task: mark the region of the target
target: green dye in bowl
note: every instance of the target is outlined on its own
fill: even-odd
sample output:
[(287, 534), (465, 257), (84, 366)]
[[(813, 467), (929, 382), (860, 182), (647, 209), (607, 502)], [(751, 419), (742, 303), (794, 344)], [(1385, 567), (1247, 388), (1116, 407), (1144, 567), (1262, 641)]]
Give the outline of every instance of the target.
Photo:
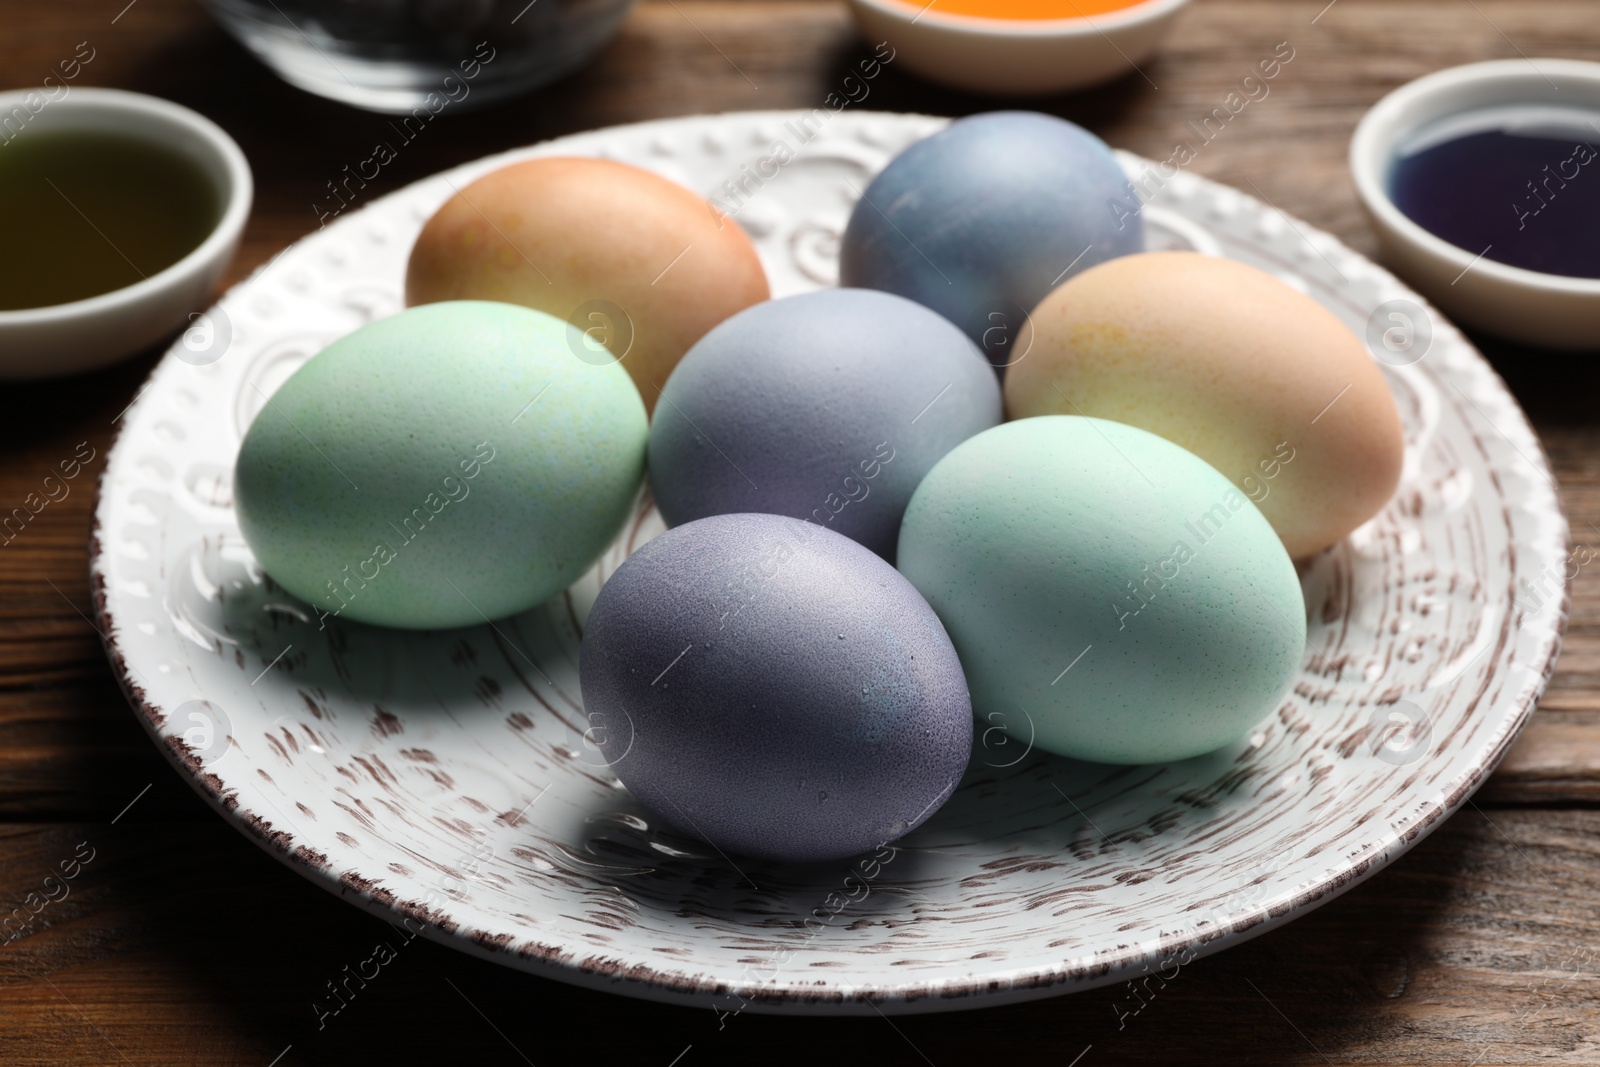
[(0, 311), (35, 308), (77, 301), (129, 286), (174, 264), (199, 246), (218, 224), (223, 206), (215, 185), (196, 161), (176, 150), (136, 138), (99, 130), (29, 130), (0, 147)]

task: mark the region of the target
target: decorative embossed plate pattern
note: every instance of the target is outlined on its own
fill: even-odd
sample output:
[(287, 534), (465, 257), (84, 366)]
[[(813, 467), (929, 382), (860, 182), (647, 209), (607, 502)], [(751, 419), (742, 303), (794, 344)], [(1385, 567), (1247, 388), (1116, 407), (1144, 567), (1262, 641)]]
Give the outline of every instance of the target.
[[(1538, 442), (1492, 369), (1437, 312), (1424, 358), (1385, 369), (1405, 420), (1408, 448), (1402, 487), (1385, 511), (1304, 571), (1309, 635), (1302, 672), (1287, 700), (1236, 747), (1165, 767), (1107, 768), (1028, 753), (981, 723), (970, 772), (947, 807), (879, 859), (799, 870), (729, 858), (665, 828), (630, 799), (587, 740), (575, 666), (581, 625), (603, 578), (662, 525), (646, 501), (618, 544), (563, 598), (495, 626), (421, 635), (333, 623), (325, 630), (260, 573), (235, 526), (228, 473), (245, 427), (289, 373), (331, 339), (400, 308), (403, 262), (423, 220), (457, 187), (507, 161), (548, 154), (591, 154), (637, 163), (710, 195), (793, 133), (783, 112), (695, 117), (596, 131), (478, 161), (408, 187), (307, 237), (223, 298), (216, 322), (233, 337), (224, 357), (202, 366), (178, 343), (125, 416), (98, 499), (91, 569), (110, 657), (136, 711), (161, 748), (215, 806), (265, 848), (325, 887), (383, 916), (425, 921), (434, 939), (536, 973), (633, 995), (685, 1001), (737, 989), (754, 1009), (833, 1013), (938, 1010), (1029, 998), (1121, 980), (1236, 943), (1321, 903), (1393, 860), (1465, 800), (1510, 746), (1551, 672), (1565, 622), (1566, 524)], [(907, 115), (841, 113), (741, 211), (780, 296), (835, 282), (836, 242), (858, 189), (893, 155), (946, 120)], [(1420, 299), (1353, 251), (1233, 190), (1180, 173), (1145, 211), (1154, 246), (1198, 248), (1260, 265), (1314, 295), (1360, 333), (1380, 303)], [(1408, 711), (1412, 727), (1391, 737), (1392, 710)]]

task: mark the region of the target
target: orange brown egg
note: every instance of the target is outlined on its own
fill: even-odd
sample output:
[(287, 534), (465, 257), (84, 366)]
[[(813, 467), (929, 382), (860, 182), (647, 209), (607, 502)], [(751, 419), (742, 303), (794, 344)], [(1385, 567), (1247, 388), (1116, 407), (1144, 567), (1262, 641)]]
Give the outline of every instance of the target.
[(578, 327), (589, 358), (620, 357), (650, 409), (679, 358), (706, 332), (736, 312), (770, 297), (768, 282), (754, 247), (739, 225), (691, 190), (643, 169), (601, 159), (552, 157), (511, 164), (460, 188), (425, 225), (412, 250), (406, 276), (406, 303), (416, 305), (448, 300), (491, 300), (525, 305), (557, 316)]

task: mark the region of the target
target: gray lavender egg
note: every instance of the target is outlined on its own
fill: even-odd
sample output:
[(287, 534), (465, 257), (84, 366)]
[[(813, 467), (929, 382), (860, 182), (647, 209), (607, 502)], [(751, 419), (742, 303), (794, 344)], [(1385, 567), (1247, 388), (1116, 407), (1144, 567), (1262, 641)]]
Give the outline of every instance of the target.
[(1002, 421), (1002, 402), (994, 374), (974, 344), (946, 319), (902, 297), (870, 290), (832, 289), (753, 305), (714, 328), (685, 355), (666, 383), (654, 412), (649, 441), (649, 470), (656, 504), (670, 527), (716, 514), (763, 512), (801, 518), (851, 538), (892, 561), (904, 508), (926, 472), (955, 445)]
[(661, 818), (726, 852), (788, 862), (810, 862), (847, 857), (898, 838), (928, 818), (951, 795), (969, 759), (972, 730), (971, 702), (959, 661), (939, 618), (905, 578), (875, 554), (843, 536), (799, 520), (766, 514), (733, 514), (702, 519), (659, 535), (627, 560), (603, 586), (588, 618), (579, 656), (583, 702), (601, 751), (627, 789)]
[(1138, 198), (1105, 142), (1073, 123), (1034, 112), (997, 112), (969, 117), (903, 151), (870, 184), (853, 210), (840, 247), (840, 284), (894, 292), (928, 306), (962, 327), (996, 365), (1016, 361), (1011, 345), (1024, 330), (1027, 313), (1055, 287), (1074, 274), (1109, 259), (1144, 250)]

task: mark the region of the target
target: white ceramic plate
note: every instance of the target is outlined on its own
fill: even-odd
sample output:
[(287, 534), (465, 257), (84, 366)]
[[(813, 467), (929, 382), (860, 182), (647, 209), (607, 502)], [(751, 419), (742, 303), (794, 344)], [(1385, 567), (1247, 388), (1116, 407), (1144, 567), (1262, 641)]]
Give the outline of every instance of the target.
[[(710, 195), (793, 133), (783, 112), (685, 118), (597, 131), (471, 163), (343, 215), (226, 295), (206, 333), (178, 342), (125, 416), (102, 481), (91, 569), (110, 656), (139, 718), (186, 777), (245, 834), (314, 881), (385, 918), (421, 921), (431, 938), (531, 972), (636, 996), (812, 1013), (931, 1011), (1030, 998), (1128, 979), (1234, 944), (1305, 912), (1385, 866), (1467, 799), (1509, 748), (1551, 673), (1565, 623), (1567, 527), (1539, 443), (1499, 379), (1456, 330), (1389, 275), (1328, 237), (1238, 192), (1182, 173), (1170, 179), (1146, 213), (1153, 246), (1200, 248), (1260, 265), (1309, 292), (1357, 330), (1391, 329), (1384, 368), (1402, 411), (1409, 445), (1401, 488), (1381, 515), (1314, 561), (1304, 575), (1309, 637), (1301, 676), (1283, 705), (1234, 748), (1179, 764), (1117, 769), (1032, 754), (981, 722), (970, 773), (947, 806), (897, 846), (854, 862), (800, 870), (733, 859), (664, 829), (621, 788), (586, 736), (575, 666), (581, 625), (602, 579), (661, 525), (647, 505), (591, 574), (549, 605), (488, 627), (423, 635), (309, 621), (309, 612), (264, 579), (235, 528), (229, 472), (244, 429), (283, 379), (328, 341), (400, 308), (404, 259), (424, 219), (459, 186), (506, 161), (548, 154), (591, 154), (638, 163)], [(845, 112), (752, 197), (743, 213), (779, 296), (833, 283), (838, 238), (858, 189), (899, 150), (945, 125), (932, 117)]]

